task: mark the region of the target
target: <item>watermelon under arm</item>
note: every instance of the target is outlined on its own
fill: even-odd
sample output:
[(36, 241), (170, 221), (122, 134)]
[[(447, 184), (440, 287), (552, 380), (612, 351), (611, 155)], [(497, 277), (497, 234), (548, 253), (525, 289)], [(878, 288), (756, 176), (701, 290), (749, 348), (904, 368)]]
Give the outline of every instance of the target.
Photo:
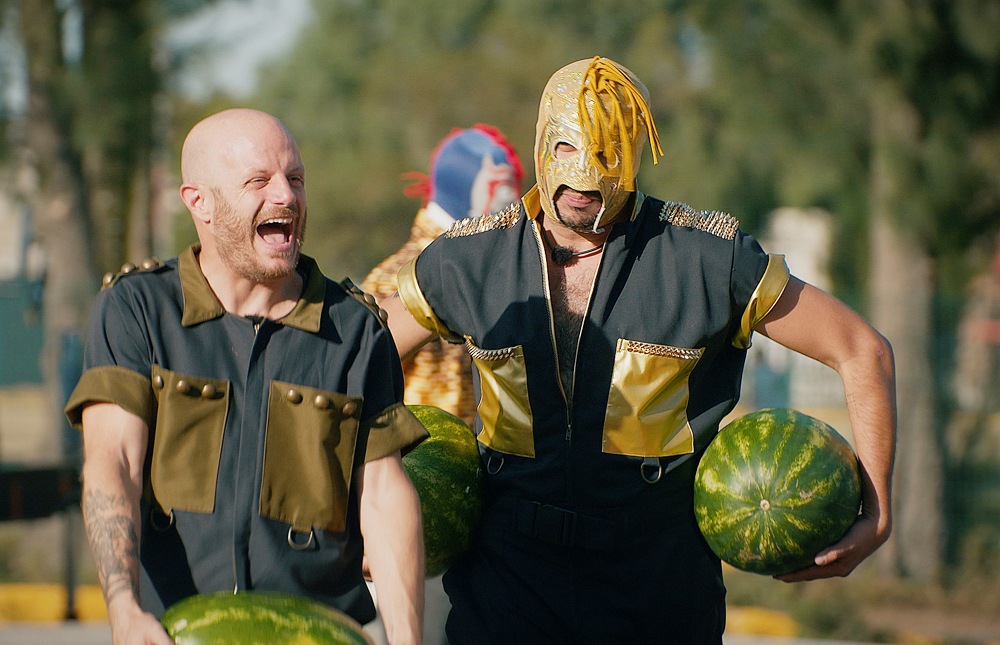
[(813, 566), (816, 555), (844, 536), (858, 518), (861, 494), (857, 459), (848, 443), (829, 426), (818, 420), (791, 410), (768, 409), (736, 419), (720, 432), (703, 454), (695, 478), (695, 511), (699, 526), (710, 547), (721, 559), (738, 568), (757, 573), (782, 576)]

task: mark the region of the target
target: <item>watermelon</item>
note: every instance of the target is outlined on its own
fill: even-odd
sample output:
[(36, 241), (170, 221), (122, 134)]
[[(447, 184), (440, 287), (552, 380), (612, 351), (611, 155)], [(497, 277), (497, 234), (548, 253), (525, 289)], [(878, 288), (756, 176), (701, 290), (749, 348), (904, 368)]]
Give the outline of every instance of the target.
[(483, 484), (477, 441), (471, 429), (459, 418), (434, 406), (412, 405), (407, 406), (428, 431), (430, 436), (403, 457), (403, 465), (421, 499), (425, 553), (425, 575), (429, 578), (442, 574), (458, 557), (468, 550), (482, 510)]
[(274, 592), (249, 591), (237, 593), (221, 592), (191, 596), (171, 606), (159, 619), (177, 645), (374, 645), (374, 641), (363, 631), (359, 623), (340, 611), (303, 597)]
[(816, 554), (840, 539), (858, 517), (861, 500), (861, 484), (857, 457), (848, 442), (832, 428), (818, 419), (789, 409), (765, 409), (737, 418), (721, 430), (704, 452), (696, 471), (694, 493), (694, 508), (699, 528), (713, 551), (724, 561), (739, 569), (767, 575), (781, 575), (813, 565)]

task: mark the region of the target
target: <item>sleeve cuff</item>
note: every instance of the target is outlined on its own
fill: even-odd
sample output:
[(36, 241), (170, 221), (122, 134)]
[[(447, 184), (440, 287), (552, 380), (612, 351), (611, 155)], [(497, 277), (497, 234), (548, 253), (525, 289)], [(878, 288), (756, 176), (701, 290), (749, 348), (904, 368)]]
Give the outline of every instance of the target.
[(753, 328), (768, 314), (780, 297), (790, 277), (788, 268), (783, 255), (769, 254), (768, 259), (768, 264), (742, 316), (740, 328), (732, 342), (735, 347), (745, 349), (750, 347)]
[(416, 272), (416, 263), (419, 255), (402, 266), (397, 277), (399, 295), (405, 307), (417, 322), (427, 329), (436, 333), (448, 341), (458, 343), (464, 342), (464, 338), (452, 332), (439, 320), (421, 290), (417, 281)]
[(407, 407), (402, 402), (391, 406), (369, 423), (369, 429), (365, 461), (369, 462), (392, 454), (398, 451), (405, 453), (412, 449), (428, 436), (428, 432)]
[(74, 389), (64, 409), (69, 422), (75, 427), (82, 430), (82, 412), (86, 404), (101, 402), (113, 403), (143, 419), (151, 427), (153, 396), (150, 379), (130, 369), (114, 365), (93, 367), (85, 372)]

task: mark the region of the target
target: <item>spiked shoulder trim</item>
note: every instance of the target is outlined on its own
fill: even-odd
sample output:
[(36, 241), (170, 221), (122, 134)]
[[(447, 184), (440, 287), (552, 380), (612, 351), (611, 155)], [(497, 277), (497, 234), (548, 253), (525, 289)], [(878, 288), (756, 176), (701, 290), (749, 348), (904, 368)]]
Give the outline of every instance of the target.
[(673, 225), (698, 229), (728, 240), (734, 239), (739, 228), (739, 220), (726, 213), (714, 211), (695, 211), (685, 204), (677, 202), (665, 202), (660, 212), (659, 219)]
[(472, 218), (464, 218), (456, 221), (445, 234), (445, 238), (462, 237), (496, 229), (513, 227), (520, 217), (522, 212), (522, 205), (518, 202), (514, 202), (502, 210), (497, 212)]

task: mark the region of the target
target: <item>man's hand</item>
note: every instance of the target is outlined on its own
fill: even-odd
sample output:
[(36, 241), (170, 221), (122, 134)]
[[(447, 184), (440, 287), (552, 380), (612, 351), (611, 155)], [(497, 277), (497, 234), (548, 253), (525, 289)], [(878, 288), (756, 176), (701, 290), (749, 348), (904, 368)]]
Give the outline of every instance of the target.
[(114, 617), (111, 622), (112, 630), (112, 642), (116, 645), (173, 645), (173, 641), (168, 635), (162, 624), (152, 615), (143, 611), (134, 603), (130, 603), (126, 606), (126, 598), (119, 597), (119, 602), (112, 601), (108, 608), (109, 618)]
[(877, 517), (861, 514), (841, 540), (818, 553), (815, 558), (815, 565), (791, 573), (774, 576), (775, 579), (787, 582), (797, 582), (834, 577), (846, 577), (866, 558), (884, 543), (888, 536), (888, 531), (880, 531)]

